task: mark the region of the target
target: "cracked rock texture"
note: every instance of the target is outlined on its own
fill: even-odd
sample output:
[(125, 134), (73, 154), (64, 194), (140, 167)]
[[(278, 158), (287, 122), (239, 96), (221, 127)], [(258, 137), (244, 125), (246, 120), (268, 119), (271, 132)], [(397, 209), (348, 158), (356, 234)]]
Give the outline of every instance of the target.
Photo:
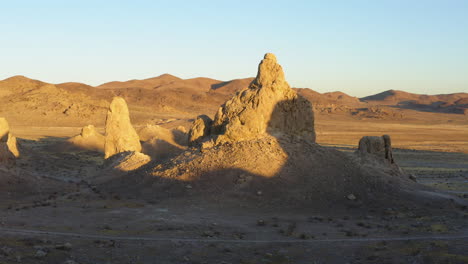
[(295, 92), (285, 80), (283, 69), (277, 62), (276, 56), (268, 52), (259, 65), (257, 76), (251, 83), (248, 88), (238, 93), (231, 99), (226, 102), (218, 111), (213, 122), (212, 133), (220, 135), (217, 140), (224, 141), (238, 141), (261, 137), (266, 133), (276, 136), (287, 135), (292, 135), (315, 143), (314, 117), (311, 103), (306, 99)]
[(118, 153), (129, 151), (134, 151), (141, 152), (142, 149), (139, 137), (131, 123), (128, 108), (125, 100), (121, 97), (114, 97), (107, 113), (105, 139), (105, 157), (106, 159)]

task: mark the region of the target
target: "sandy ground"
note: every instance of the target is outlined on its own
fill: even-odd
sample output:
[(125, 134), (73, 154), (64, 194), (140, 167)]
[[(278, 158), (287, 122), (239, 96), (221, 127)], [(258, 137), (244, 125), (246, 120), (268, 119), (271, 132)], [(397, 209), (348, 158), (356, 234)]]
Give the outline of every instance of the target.
[[(397, 148), (438, 151), (443, 152), (457, 152), (468, 153), (468, 123), (450, 124), (445, 123), (441, 124), (422, 124), (402, 123), (374, 120), (365, 120), (361, 121), (351, 120), (329, 120), (320, 118), (316, 122), (317, 143), (324, 145), (336, 145), (357, 146), (360, 138), (364, 136), (380, 136), (384, 134), (390, 135), (392, 139), (392, 145)], [(44, 137), (70, 137), (80, 133), (82, 127), (56, 127), (26, 126), (16, 125), (11, 128), (12, 132), (20, 138), (32, 139), (36, 139)], [(191, 119), (159, 118), (153, 123), (169, 128), (174, 128), (181, 125), (189, 129)], [(96, 126), (99, 132), (104, 133), (104, 127)], [(144, 126), (144, 124), (135, 124), (136, 129)]]
[(468, 153), (468, 125), (432, 124), (427, 125), (419, 124), (408, 124), (392, 123), (373, 121), (365, 121), (357, 122), (349, 121), (319, 120), (316, 125), (317, 137), (317, 143), (322, 144), (343, 145), (356, 146), (362, 136), (368, 135), (371, 136), (380, 136), (384, 134), (390, 135), (392, 140), (392, 146), (398, 148), (425, 150), (448, 152), (459, 152)]
[[(103, 161), (102, 153), (80, 150), (58, 152), (53, 146), (80, 132), (80, 127), (37, 127), (16, 126), (11, 129), (18, 136), (23, 147), (30, 150), (31, 154), (20, 159), (17, 164), (19, 171), (34, 172), (34, 177), (51, 179), (51, 186), (36, 186), (39, 191), (33, 194), (3, 193), (0, 205), (0, 263), (242, 263), (468, 263), (468, 212), (466, 207), (455, 204), (450, 208), (380, 208), (351, 203), (319, 211), (309, 209), (285, 208), (269, 209), (227, 201), (184, 199), (179, 198), (150, 203), (133, 199), (121, 194), (106, 193), (87, 183), (87, 179), (98, 173)], [(391, 134), (395, 147), (395, 158), (404, 170), (415, 175), (419, 182), (438, 188), (468, 202), (468, 155), (456, 151), (467, 152), (468, 127), (456, 125), (400, 125), (370, 122), (364, 123), (321, 121), (317, 122), (318, 142), (351, 153), (362, 135)], [(183, 120), (164, 123), (167, 127), (184, 124)], [(415, 148), (424, 150), (411, 150), (398, 148)], [(337, 128), (344, 126), (346, 133)]]

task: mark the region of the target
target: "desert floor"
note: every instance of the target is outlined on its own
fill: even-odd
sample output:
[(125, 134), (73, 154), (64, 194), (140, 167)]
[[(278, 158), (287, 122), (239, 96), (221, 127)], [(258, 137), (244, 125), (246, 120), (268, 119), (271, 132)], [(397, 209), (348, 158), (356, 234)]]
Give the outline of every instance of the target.
[[(410, 208), (379, 208), (352, 202), (343, 206), (329, 207), (319, 211), (293, 208), (262, 208), (255, 205), (246, 206), (232, 201), (201, 200), (175, 198), (152, 203), (126, 197), (122, 194), (104, 193), (86, 181), (97, 172), (104, 161), (101, 153), (84, 150), (57, 150), (56, 146), (80, 131), (80, 127), (40, 127), (14, 126), (11, 131), (19, 138), (19, 143), (34, 154), (17, 161), (17, 169), (32, 172), (36, 178), (46, 177), (51, 180), (50, 186), (36, 186), (41, 191), (31, 196), (25, 196), (20, 192), (10, 192), (0, 200), (0, 263), (237, 263), (468, 263), (468, 213), (467, 208), (454, 203), (452, 208), (438, 208), (434, 211)], [(354, 151), (360, 136), (391, 134), (395, 150), (395, 159), (404, 170), (414, 175), (418, 182), (435, 187), (468, 203), (468, 125), (407, 125), (377, 122), (329, 121), (319, 120), (316, 124), (318, 143), (347, 152)], [(170, 121), (163, 126), (174, 126)], [(176, 124), (185, 124), (176, 120)]]

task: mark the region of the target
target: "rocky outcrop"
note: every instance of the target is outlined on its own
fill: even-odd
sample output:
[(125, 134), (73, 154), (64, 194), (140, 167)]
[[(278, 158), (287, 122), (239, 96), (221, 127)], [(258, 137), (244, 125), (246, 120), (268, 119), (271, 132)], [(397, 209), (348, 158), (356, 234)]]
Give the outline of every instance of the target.
[(129, 151), (141, 152), (141, 146), (138, 134), (133, 127), (130, 120), (129, 111), (126, 103), (124, 99), (120, 97), (114, 97), (107, 112), (105, 142), (105, 157), (106, 159), (118, 153)]
[(219, 134), (218, 138), (222, 141), (233, 141), (246, 140), (258, 137), (266, 133), (276, 136), (285, 135), (293, 135), (315, 143), (314, 117), (311, 103), (291, 89), (285, 79), (282, 68), (277, 62), (276, 56), (268, 52), (259, 65), (257, 75), (248, 88), (240, 92), (222, 106), (218, 111), (215, 117), (212, 130), (213, 134)]
[(192, 125), (192, 126), (189, 131), (188, 136), (188, 142), (190, 146), (193, 146), (199, 144), (203, 139), (204, 138), (210, 135), (211, 128), (213, 121), (211, 118), (205, 115), (200, 115), (195, 120)]
[(382, 159), (386, 160), (392, 164), (394, 163), (392, 151), (391, 142), (390, 136), (384, 135), (380, 137), (376, 136), (365, 136), (360, 139), (358, 149), (358, 153), (365, 155), (373, 155)]
[(105, 142), (105, 138), (103, 135), (96, 131), (96, 128), (92, 125), (88, 125), (83, 127), (80, 134), (76, 136), (73, 137), (68, 141), (72, 143), (72, 144), (81, 148), (100, 151), (104, 151)]
[(20, 156), (19, 150), (18, 149), (16, 137), (13, 136), (10, 131), (9, 125), (6, 119), (4, 118), (0, 118), (0, 162), (3, 163), (14, 163), (14, 160)]

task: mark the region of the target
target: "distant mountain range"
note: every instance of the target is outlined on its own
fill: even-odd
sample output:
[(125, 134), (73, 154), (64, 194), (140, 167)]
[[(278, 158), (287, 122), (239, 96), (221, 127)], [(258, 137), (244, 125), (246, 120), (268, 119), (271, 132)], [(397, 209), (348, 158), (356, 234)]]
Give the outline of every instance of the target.
[(462, 114), (467, 113), (468, 105), (468, 93), (457, 93), (433, 95), (416, 94), (395, 90), (389, 90), (377, 94), (361, 98), (361, 101), (375, 104), (392, 106), (400, 108), (431, 112), (457, 113)]
[[(102, 114), (111, 98), (117, 95), (125, 98), (133, 111), (140, 111), (142, 115), (151, 111), (195, 115), (203, 113), (215, 113), (218, 107), (237, 92), (247, 88), (253, 78), (248, 78), (223, 81), (203, 77), (188, 79), (184, 79), (168, 74), (164, 74), (160, 76), (141, 80), (118, 81), (110, 82), (94, 87), (83, 83), (71, 82), (56, 84), (50, 84), (22, 76), (16, 76), (0, 81), (0, 114), (9, 115), (19, 111), (25, 113), (30, 110), (44, 117), (51, 117), (60, 119), (63, 115), (74, 115), (83, 119)], [(318, 112), (332, 113), (336, 108), (346, 113), (355, 114), (363, 109), (372, 109), (376, 113), (375, 107), (384, 107), (388, 109), (408, 109), (426, 112), (464, 114), (468, 114), (468, 93), (459, 93), (439, 95), (423, 95), (394, 90), (391, 90), (361, 98), (354, 97), (341, 92), (319, 93), (307, 88), (294, 88), (297, 92), (311, 101)]]

